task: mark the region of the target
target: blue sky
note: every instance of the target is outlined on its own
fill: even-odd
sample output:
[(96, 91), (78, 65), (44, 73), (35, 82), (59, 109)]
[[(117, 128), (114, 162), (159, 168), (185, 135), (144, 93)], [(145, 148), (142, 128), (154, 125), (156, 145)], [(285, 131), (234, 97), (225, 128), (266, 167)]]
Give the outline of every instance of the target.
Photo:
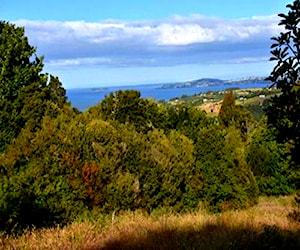
[(267, 76), (273, 67), (268, 61), (271, 42), (270, 37), (279, 34), (277, 13), (286, 12), (285, 5), (292, 1), (276, 0), (254, 0), (250, 1), (230, 0), (224, 1), (212, 0), (208, 1), (198, 0), (147, 0), (112, 0), (108, 1), (92, 0), (53, 0), (49, 1), (27, 0), (1, 0), (0, 14), (1, 19), (15, 23), (20, 26), (25, 26), (26, 32), (31, 44), (37, 48), (37, 54), (45, 56), (45, 71), (58, 76), (66, 88), (164, 82), (190, 80), (205, 77), (223, 78), (227, 79), (251, 76)]

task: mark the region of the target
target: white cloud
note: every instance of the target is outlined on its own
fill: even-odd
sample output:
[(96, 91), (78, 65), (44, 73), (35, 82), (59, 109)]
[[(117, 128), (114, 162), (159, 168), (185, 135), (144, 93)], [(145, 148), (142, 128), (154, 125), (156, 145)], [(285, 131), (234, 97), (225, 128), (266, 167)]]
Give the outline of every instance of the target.
[(93, 23), (82, 21), (63, 22), (51, 21), (40, 21), (20, 20), (15, 23), (23, 27), (24, 25), (31, 44), (38, 47), (38, 53), (45, 55), (48, 66), (63, 67), (76, 67), (82, 65), (106, 65), (112, 67), (143, 66), (166, 66), (193, 63), (203, 63), (207, 64), (220, 62), (229, 63), (241, 63), (267, 59), (269, 55), (270, 37), (280, 33), (277, 16), (255, 17), (247, 19), (228, 20), (213, 18), (208, 18), (198, 15), (188, 17), (176, 16), (167, 20), (132, 22), (110, 21)]
[(73, 59), (64, 59), (50, 60), (48, 64), (51, 67), (62, 67), (73, 66), (86, 65), (105, 64), (109, 64), (111, 63), (111, 59), (107, 58), (75, 58)]
[(234, 59), (230, 60), (232, 59), (227, 60), (227, 63), (236, 64), (253, 63), (265, 61), (268, 61), (269, 58), (267, 57), (239, 57), (241, 58)]
[(189, 45), (189, 44), (205, 42), (206, 43), (215, 41), (216, 39), (214, 32), (210, 29), (201, 27), (202, 26), (193, 23), (181, 24), (164, 23), (164, 24), (158, 26), (159, 35), (157, 40), (159, 45)]

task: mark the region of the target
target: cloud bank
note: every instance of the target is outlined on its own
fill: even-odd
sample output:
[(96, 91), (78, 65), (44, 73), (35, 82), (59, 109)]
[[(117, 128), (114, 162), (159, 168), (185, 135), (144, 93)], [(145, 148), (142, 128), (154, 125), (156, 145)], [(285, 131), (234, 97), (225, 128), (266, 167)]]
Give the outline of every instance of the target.
[(52, 67), (63, 68), (97, 65), (112, 67), (148, 67), (171, 66), (189, 64), (235, 64), (267, 61), (269, 57), (270, 37), (279, 34), (278, 20), (276, 16), (256, 17), (234, 20), (226, 20), (195, 15), (187, 17), (175, 16), (169, 19), (153, 21), (125, 22), (112, 20), (100, 22), (90, 22), (80, 21), (66, 22), (21, 20), (14, 22), (19, 26), (25, 26), (26, 35), (30, 38), (30, 43), (38, 48), (38, 54), (45, 55), (45, 63)]

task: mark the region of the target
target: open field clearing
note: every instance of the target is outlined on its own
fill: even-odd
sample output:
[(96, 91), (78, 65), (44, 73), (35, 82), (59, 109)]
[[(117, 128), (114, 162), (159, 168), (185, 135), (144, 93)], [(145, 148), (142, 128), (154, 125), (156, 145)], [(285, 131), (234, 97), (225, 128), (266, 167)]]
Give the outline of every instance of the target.
[(288, 215), (295, 209), (292, 196), (288, 197), (270, 198), (261, 197), (257, 205), (247, 210), (225, 212), (221, 214), (210, 214), (200, 209), (198, 212), (187, 214), (146, 215), (141, 212), (125, 212), (116, 216), (108, 217), (100, 222), (96, 220), (74, 223), (63, 228), (58, 227), (54, 228), (30, 231), (18, 237), (2, 236), (0, 243), (0, 249), (300, 249), (300, 223), (291, 221)]

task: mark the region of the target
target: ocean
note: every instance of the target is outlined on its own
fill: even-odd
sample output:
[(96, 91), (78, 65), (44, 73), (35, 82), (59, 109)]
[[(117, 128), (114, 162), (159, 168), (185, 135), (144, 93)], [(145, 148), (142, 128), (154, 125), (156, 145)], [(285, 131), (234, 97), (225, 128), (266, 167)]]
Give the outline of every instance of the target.
[(210, 91), (217, 91), (224, 90), (230, 88), (238, 88), (242, 89), (251, 88), (263, 88), (269, 86), (265, 83), (255, 83), (251, 84), (229, 84), (213, 86), (196, 87), (182, 88), (170, 88), (166, 89), (162, 88), (162, 84), (149, 84), (145, 85), (125, 86), (104, 87), (94, 88), (85, 88), (67, 89), (67, 93), (68, 99), (74, 107), (78, 108), (81, 112), (97, 104), (112, 92), (119, 90), (140, 90), (142, 98), (152, 98), (158, 101), (163, 100), (167, 101), (173, 98), (180, 97), (184, 95), (188, 96), (205, 92)]

